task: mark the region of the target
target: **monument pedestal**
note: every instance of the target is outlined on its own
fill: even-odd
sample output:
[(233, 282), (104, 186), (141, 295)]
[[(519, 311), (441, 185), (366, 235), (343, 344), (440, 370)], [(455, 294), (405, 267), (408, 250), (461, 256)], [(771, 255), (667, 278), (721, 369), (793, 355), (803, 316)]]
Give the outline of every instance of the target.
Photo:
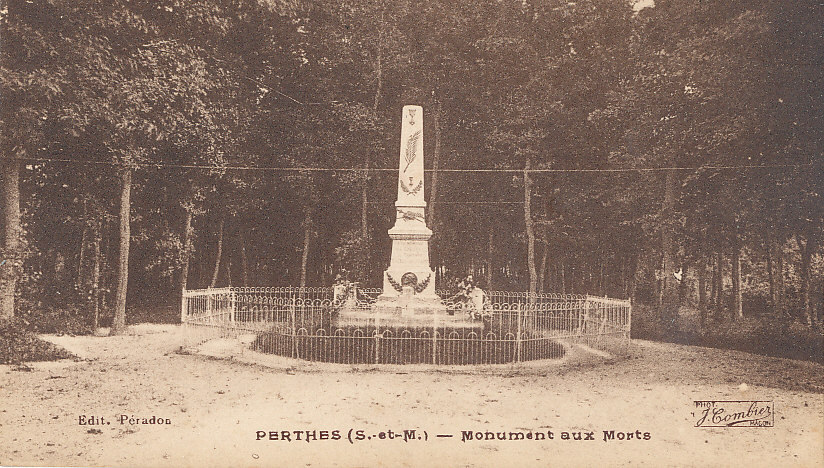
[[(422, 206), (400, 206), (396, 202), (396, 208), (398, 215), (395, 225), (388, 232), (392, 242), (392, 251), (389, 268), (384, 272), (383, 293), (381, 297), (388, 298), (397, 298), (405, 294), (419, 299), (439, 299), (435, 292), (435, 274), (429, 265), (428, 242), (432, 235), (432, 231), (427, 228), (424, 222), (425, 201)], [(405, 291), (406, 286), (412, 288)]]

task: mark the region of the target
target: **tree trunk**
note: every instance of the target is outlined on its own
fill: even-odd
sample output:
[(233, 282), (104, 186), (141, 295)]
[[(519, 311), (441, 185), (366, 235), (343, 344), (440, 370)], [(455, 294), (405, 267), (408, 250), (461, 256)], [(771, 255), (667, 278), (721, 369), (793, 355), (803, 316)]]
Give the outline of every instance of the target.
[(100, 294), (101, 251), (101, 222), (97, 219), (93, 224), (94, 228), (93, 247), (93, 265), (91, 283), (91, 301), (94, 317), (94, 330), (96, 331), (99, 326)]
[(768, 277), (769, 283), (769, 293), (770, 297), (771, 305), (773, 309), (773, 314), (775, 314), (776, 302), (776, 291), (775, 282), (774, 267), (772, 257), (772, 245), (770, 240), (769, 235), (765, 243), (766, 251), (766, 260)]
[(718, 284), (718, 267), (717, 260), (711, 256), (709, 260), (710, 265), (712, 272), (710, 283), (711, 292), (709, 300), (709, 304), (715, 309), (717, 302), (717, 296), (718, 292), (717, 288)]
[(820, 292), (819, 299), (818, 316), (817, 314), (818, 323), (821, 324), (824, 319), (824, 276), (820, 276), (819, 278)]
[(801, 278), (802, 307), (805, 320), (808, 326), (812, 326), (814, 314), (812, 307), (811, 294), (812, 281), (811, 283), (811, 264), (812, 254), (817, 246), (817, 239), (811, 228), (807, 234), (805, 243), (801, 244), (800, 238), (796, 236), (797, 241), (801, 250), (801, 270), (800, 274)]
[(574, 295), (575, 291), (580, 291), (577, 287), (576, 278), (576, 266), (575, 264), (577, 260), (575, 258), (572, 265), (569, 270), (569, 293)]
[(371, 162), (371, 151), (365, 151), (364, 172), (363, 170), (361, 193), (361, 237), (363, 242), (366, 243), (368, 239), (368, 202), (369, 180), (369, 173)]
[(620, 282), (618, 286), (620, 290), (626, 298), (627, 286), (627, 276), (626, 259), (626, 255), (621, 254), (619, 258), (620, 258), (620, 275), (619, 280)]
[(689, 291), (688, 287), (689, 283), (687, 278), (688, 278), (689, 265), (686, 261), (682, 262), (681, 271), (682, 274), (680, 282), (678, 284), (678, 300), (679, 304), (684, 305), (689, 301), (687, 296)]
[(441, 147), (441, 103), (436, 101), (433, 114), (433, 123), (435, 143), (434, 144), (432, 174), (430, 188), (429, 206), (428, 221), (431, 226), (435, 226), (436, 206), (438, 187), (438, 172)]
[(232, 253), (230, 250), (227, 254), (226, 271), (227, 283), (226, 281), (227, 286), (231, 287), (233, 286), (232, 279)]
[(661, 210), (661, 275), (659, 283), (658, 299), (661, 322), (667, 330), (675, 330), (678, 313), (677, 298), (677, 289), (675, 285), (673, 229), (675, 201), (676, 197), (675, 193), (676, 175), (674, 170), (668, 170), (665, 177), (664, 195)]
[(584, 289), (589, 293), (595, 292), (595, 295), (598, 295), (597, 288), (597, 284), (593, 283), (594, 274), (593, 273), (593, 264), (591, 258), (586, 261), (586, 267), (588, 271), (588, 274), (585, 274), (584, 285)]
[(784, 248), (783, 244), (775, 240), (776, 268), (775, 274), (776, 282), (776, 295), (775, 316), (784, 316), (786, 312), (785, 308), (786, 290), (784, 271)]
[(128, 278), (128, 272), (130, 237), (130, 195), (132, 179), (132, 172), (130, 168), (126, 168), (122, 171), (121, 178), (121, 185), (120, 208), (119, 215), (120, 219), (119, 236), (119, 256), (118, 275), (115, 310), (114, 318), (110, 332), (110, 335), (117, 335), (123, 333), (126, 328), (126, 305)]
[(715, 305), (715, 312), (717, 317), (722, 317), (724, 310), (724, 261), (723, 252), (719, 244), (719, 249), (716, 253), (716, 268), (717, 272), (715, 290), (716, 288)]
[(716, 301), (715, 305), (716, 317), (722, 317), (723, 315), (723, 254), (721, 241), (719, 241), (718, 249), (716, 253), (716, 283), (715, 287), (716, 295), (715, 299)]
[(546, 271), (548, 259), (549, 245), (549, 241), (547, 237), (545, 230), (542, 234), (543, 248), (542, 256), (539, 273), (538, 290), (539, 293), (544, 293)]
[[(368, 244), (369, 238), (368, 213), (369, 175), (373, 148), (368, 148), (364, 155), (364, 170), (362, 179), (361, 194), (361, 225), (362, 253), (366, 258), (366, 264), (370, 264), (371, 250)], [(376, 82), (376, 87), (372, 107), (372, 119), (376, 124), (378, 120), (378, 109), (382, 94), (382, 88), (383, 84), (382, 75), (383, 35), (384, 12), (381, 11), (378, 42), (377, 47), (375, 68)], [(362, 272), (365, 278), (366, 272)]]
[(739, 319), (743, 318), (742, 298), (741, 277), (741, 247), (737, 239), (733, 247), (732, 268), (732, 283), (733, 305), (731, 313), (733, 319)]
[(20, 237), (21, 231), (20, 210), (19, 173), (20, 165), (18, 159), (3, 159), (2, 176), (4, 230), (3, 236), (4, 244), (4, 257), (1, 261), (5, 263), (0, 266), (0, 320), (13, 318), (15, 313), (15, 301), (16, 287), (21, 266)]
[(218, 230), (218, 239), (217, 250), (214, 267), (209, 287), (214, 288), (216, 287), (219, 274), (220, 267), (223, 248), (223, 242), (225, 222), (225, 214), (222, 214), (221, 217)]
[(486, 289), (491, 290), (493, 283), (493, 265), (494, 243), (494, 231), (491, 225), (488, 232), (488, 244), (487, 261), (486, 284)]
[[(437, 231), (436, 224), (436, 208), (438, 189), (439, 173), (438, 173), (441, 149), (441, 105), (439, 101), (435, 101), (433, 116), (434, 140), (434, 144), (432, 174), (430, 181), (429, 201), (427, 221), (430, 226)], [(438, 237), (437, 234), (430, 239), (430, 255), (433, 261), (440, 263), (440, 257), (437, 242)]]
[(304, 226), (304, 235), (301, 265), (300, 287), (305, 287), (307, 282), (307, 274), (308, 256), (310, 245), (311, 235), (313, 224), (313, 214), (314, 208), (313, 203), (311, 200), (305, 215)]
[(659, 305), (663, 307), (671, 304), (675, 302), (674, 273), (672, 229), (671, 227), (674, 215), (676, 175), (674, 169), (666, 172), (663, 202), (661, 212), (662, 223), (661, 240), (661, 249), (662, 253), (661, 262), (661, 268), (662, 274), (660, 283), (659, 298)]
[(697, 267), (699, 304), (698, 303), (699, 313), (700, 325), (701, 331), (705, 329), (707, 314), (707, 305), (706, 282), (706, 265), (705, 261), (702, 257), (698, 262)]
[(112, 288), (106, 286), (112, 285), (114, 281), (114, 277), (109, 261), (115, 257), (112, 245), (112, 240), (110, 235), (104, 235), (103, 229), (107, 225), (101, 224), (101, 250), (100, 265), (101, 279), (100, 290), (101, 294), (100, 299), (100, 308), (104, 310), (108, 310), (110, 305), (111, 297), (110, 291)]
[[(90, 217), (88, 211), (87, 199), (83, 198), (82, 219), (83, 228), (82, 229), (79, 253), (77, 265), (75, 284), (75, 289), (85, 297), (87, 293), (87, 282), (84, 277), (84, 263), (86, 263), (88, 238), (90, 227)], [(88, 179), (84, 179), (84, 186), (88, 188)]]
[(245, 237), (242, 232), (239, 233), (241, 256), (242, 280), (243, 287), (248, 287), (249, 283), (248, 276), (248, 259), (247, 255)]
[(188, 283), (190, 263), (192, 252), (192, 246), (193, 242), (192, 237), (193, 208), (191, 205), (191, 201), (184, 204), (185, 215), (183, 235), (183, 255), (179, 283), (179, 289), (182, 295), (184, 290), (188, 289)]
[(537, 290), (537, 275), (535, 261), (535, 237), (532, 217), (531, 212), (531, 187), (532, 183), (529, 174), (531, 162), (530, 158), (527, 158), (524, 168), (524, 179), (523, 183), (524, 187), (524, 218), (527, 237), (527, 258), (529, 273), (529, 280), (530, 304), (534, 303), (535, 297)]
[(640, 259), (640, 252), (637, 246), (635, 246), (633, 252), (631, 259), (631, 265), (629, 269), (628, 276), (628, 286), (627, 297), (633, 302), (635, 302), (635, 295), (637, 287), (637, 274), (638, 266)]
[(560, 265), (560, 278), (561, 294), (566, 294), (566, 286), (565, 265), (565, 261), (562, 261)]

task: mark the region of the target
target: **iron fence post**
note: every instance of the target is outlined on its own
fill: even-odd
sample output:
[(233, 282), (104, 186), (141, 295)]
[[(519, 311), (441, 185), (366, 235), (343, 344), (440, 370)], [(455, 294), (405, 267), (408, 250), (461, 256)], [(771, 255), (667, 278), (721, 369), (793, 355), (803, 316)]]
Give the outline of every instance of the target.
[(291, 357), (295, 358), (297, 354), (297, 331), (295, 313), (296, 302), (293, 296), (290, 301), (290, 315), (292, 342)]
[(437, 328), (436, 324), (433, 323), (433, 340), (432, 357), (432, 361), (433, 365), (437, 365)]
[(235, 321), (236, 309), (236, 296), (235, 291), (230, 288), (230, 322), (234, 322)]
[(375, 338), (375, 350), (374, 363), (379, 365), (380, 361), (380, 345), (381, 341), (380, 341), (382, 333), (378, 333), (378, 329), (376, 329), (374, 334)]
[(214, 318), (212, 312), (212, 297), (211, 293), (207, 288), (206, 301), (206, 311), (208, 319), (208, 320), (211, 324), (214, 320)]
[(516, 362), (521, 362), (522, 342), (521, 338), (522, 328), (522, 307), (518, 307), (517, 321), (516, 344)]

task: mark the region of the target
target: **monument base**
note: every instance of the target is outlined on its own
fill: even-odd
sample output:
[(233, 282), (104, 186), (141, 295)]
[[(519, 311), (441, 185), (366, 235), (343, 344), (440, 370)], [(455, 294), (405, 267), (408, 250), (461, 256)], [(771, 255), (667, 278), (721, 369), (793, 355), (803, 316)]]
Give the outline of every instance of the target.
[(483, 321), (474, 320), (463, 312), (452, 314), (437, 296), (431, 298), (416, 296), (379, 296), (377, 300), (369, 309), (344, 307), (340, 309), (335, 322), (337, 326), (369, 326), (393, 328), (451, 328), (470, 329), (480, 332), (484, 327)]

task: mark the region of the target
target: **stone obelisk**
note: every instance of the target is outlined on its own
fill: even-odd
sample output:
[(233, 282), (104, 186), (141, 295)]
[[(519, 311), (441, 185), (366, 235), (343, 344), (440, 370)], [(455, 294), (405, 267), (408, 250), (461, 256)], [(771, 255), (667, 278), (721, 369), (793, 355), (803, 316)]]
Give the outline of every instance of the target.
[(404, 297), (427, 301), (439, 299), (435, 293), (435, 275), (430, 266), (428, 242), (433, 232), (426, 226), (425, 211), (426, 206), (425, 197), (423, 138), (423, 110), (421, 106), (408, 105), (403, 107), (398, 182), (397, 186), (398, 194), (395, 204), (395, 224), (388, 232), (393, 244), (389, 268), (384, 272), (383, 293), (384, 298)]
[(392, 242), (390, 266), (384, 272), (382, 293), (367, 311), (360, 307), (342, 307), (335, 320), (340, 325), (403, 327), (442, 327), (483, 329), (483, 323), (471, 319), (464, 313), (456, 314), (447, 307), (435, 293), (435, 274), (430, 267), (428, 242), (433, 232), (426, 226), (423, 138), (423, 109), (419, 106), (408, 105), (403, 107), (400, 151), (394, 226), (388, 232)]

